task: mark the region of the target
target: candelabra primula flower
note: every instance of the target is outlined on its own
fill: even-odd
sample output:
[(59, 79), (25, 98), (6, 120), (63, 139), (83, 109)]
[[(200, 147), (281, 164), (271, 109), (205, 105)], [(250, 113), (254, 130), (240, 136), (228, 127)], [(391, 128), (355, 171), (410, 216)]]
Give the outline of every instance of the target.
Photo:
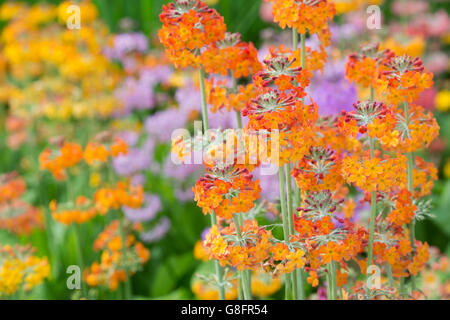
[(230, 33), (226, 32), (224, 38), (215, 43), (215, 45), (208, 46), (206, 50), (202, 53), (201, 58), (202, 65), (207, 73), (225, 76), (229, 75), (237, 79), (243, 77), (247, 77), (259, 71), (262, 67), (257, 56), (258, 52), (252, 43), (248, 43), (241, 41), (241, 36), (237, 33)]
[(75, 143), (67, 142), (61, 142), (59, 148), (52, 148), (48, 147), (40, 154), (39, 159), (40, 166), (41, 170), (47, 170), (51, 172), (55, 179), (60, 180), (64, 180), (66, 177), (66, 169), (73, 167), (81, 161), (83, 157), (83, 152), (82, 148), (79, 144)]
[(23, 288), (23, 290), (28, 291), (43, 282), (50, 275), (50, 266), (46, 257), (41, 258), (34, 255), (35, 250), (30, 246), (15, 246), (5, 245), (0, 247), (0, 296), (7, 297), (12, 295)]
[(352, 54), (350, 55), (346, 65), (346, 76), (348, 80), (352, 81), (365, 88), (376, 85), (377, 81), (383, 72), (387, 70), (386, 64), (395, 54), (388, 49), (380, 51), (379, 44), (373, 44), (361, 48), (361, 52)]
[(15, 172), (9, 172), (11, 173), (0, 174), (0, 204), (9, 201), (19, 198), (26, 190), (26, 184), (24, 180)]
[(59, 204), (54, 199), (50, 203), (50, 208), (53, 218), (57, 221), (63, 224), (68, 225), (72, 223), (82, 224), (88, 222), (101, 212), (95, 208), (95, 204), (92, 200), (86, 197), (82, 196), (78, 196), (75, 200), (75, 202), (71, 202)]
[(271, 240), (272, 236), (270, 231), (268, 231), (263, 227), (259, 226), (256, 220), (246, 220), (238, 233), (233, 222), (229, 226), (219, 229), (218, 225), (213, 225), (206, 236), (203, 244), (206, 251), (211, 259), (218, 260), (222, 266), (231, 266), (236, 268), (237, 270), (254, 269), (262, 267), (262, 263), (268, 259), (271, 246)]
[(343, 186), (345, 182), (341, 174), (341, 162), (342, 160), (334, 151), (320, 147), (311, 147), (309, 153), (301, 160), (296, 164), (291, 174), (295, 178), (297, 185), (302, 192), (310, 191), (333, 190), (338, 190)]
[(406, 101), (406, 102), (411, 103), (418, 99), (420, 93), (426, 89), (431, 88), (433, 84), (433, 74), (425, 69), (422, 62), (418, 57), (414, 58), (404, 55), (402, 56), (391, 56), (384, 64), (384, 69), (379, 76), (374, 85), (375, 90), (386, 95), (386, 101), (390, 104), (396, 106)]
[(371, 159), (367, 153), (363, 158), (359, 158), (356, 156), (345, 156), (342, 163), (342, 173), (346, 181), (367, 192), (377, 191), (392, 192), (402, 188), (406, 185), (406, 174), (398, 174), (403, 172), (406, 165), (407, 158), (401, 154), (391, 157), (387, 155), (377, 156)]
[(379, 140), (384, 150), (389, 151), (399, 151), (403, 153), (411, 152), (415, 152), (421, 149), (428, 147), (431, 143), (439, 134), (439, 126), (432, 113), (417, 105), (411, 104), (409, 107), (409, 115), (406, 116), (403, 109), (397, 108), (393, 108), (391, 114), (387, 115), (383, 118), (376, 118), (372, 123), (368, 124), (367, 128), (370, 136)]
[(223, 18), (218, 14), (216, 10), (210, 8), (203, 2), (199, 0), (178, 0), (163, 6), (163, 11), (160, 15), (160, 19), (163, 24), (162, 28), (158, 32), (159, 38), (165, 48), (167, 58), (178, 68), (184, 68), (190, 66), (199, 67), (201, 63), (201, 52), (205, 47), (214, 46), (216, 42), (224, 39), (226, 28)]
[(116, 290), (120, 282), (124, 282), (126, 278), (126, 270), (132, 274), (138, 271), (150, 258), (150, 251), (141, 243), (136, 241), (132, 234), (125, 235), (126, 241), (125, 251), (123, 247), (122, 237), (119, 231), (119, 220), (114, 220), (111, 224), (106, 227), (104, 231), (100, 233), (94, 244), (94, 249), (97, 251), (102, 250), (100, 262), (95, 262), (88, 268), (84, 270), (83, 277), (86, 282), (89, 286), (106, 286), (112, 291)]
[(94, 194), (95, 207), (99, 212), (101, 214), (106, 214), (110, 210), (117, 210), (124, 206), (132, 208), (140, 208), (144, 200), (144, 191), (142, 185), (133, 185), (129, 183), (122, 182), (118, 182), (115, 187), (106, 187), (98, 189)]
[(272, 267), (275, 275), (290, 273), (297, 269), (303, 268), (307, 260), (305, 256), (305, 251), (299, 246), (296, 237), (291, 237), (289, 244), (282, 242), (277, 242), (271, 246), (270, 251), (271, 256), (269, 262)]
[(4, 229), (8, 230), (12, 233), (19, 235), (28, 235), (36, 228), (43, 228), (43, 216), (41, 210), (34, 207), (27, 203), (20, 200), (16, 200), (6, 203), (0, 203), (0, 229)]
[(260, 191), (259, 180), (252, 181), (253, 176), (247, 168), (241, 168), (235, 165), (229, 165), (222, 168), (216, 167), (207, 168), (206, 174), (198, 180), (193, 190), (195, 194), (195, 200), (198, 206), (202, 208), (204, 214), (210, 214), (214, 211), (218, 217), (223, 217), (227, 219), (231, 219), (235, 213), (245, 213), (254, 207), (254, 201), (259, 198)]
[[(109, 157), (117, 157), (121, 155), (126, 155), (128, 152), (128, 147), (125, 141), (119, 138), (115, 138), (107, 137), (110, 133), (106, 133), (105, 135), (100, 134), (98, 139), (94, 140), (99, 140), (104, 143), (101, 143), (96, 141), (92, 141), (88, 143), (84, 151), (83, 156), (84, 160), (90, 165), (97, 163), (103, 163), (107, 162)], [(102, 140), (109, 140), (103, 142)]]
[(259, 94), (260, 90), (252, 84), (242, 85), (238, 85), (237, 88), (229, 88), (227, 80), (215, 80), (214, 78), (210, 78), (205, 82), (206, 89), (207, 101), (211, 106), (210, 110), (214, 113), (225, 108), (228, 111), (234, 110), (235, 111), (240, 111), (244, 109), (248, 101), (256, 98)]
[(323, 0), (266, 0), (273, 4), (273, 8), (272, 12), (274, 17), (274, 21), (278, 23), (282, 29), (287, 27), (296, 29), (299, 34), (306, 34), (306, 30), (311, 34), (317, 34), (322, 43), (323, 46), (328, 46), (330, 37), (329, 25), (328, 24), (333, 18), (336, 13), (334, 5), (331, 1)]

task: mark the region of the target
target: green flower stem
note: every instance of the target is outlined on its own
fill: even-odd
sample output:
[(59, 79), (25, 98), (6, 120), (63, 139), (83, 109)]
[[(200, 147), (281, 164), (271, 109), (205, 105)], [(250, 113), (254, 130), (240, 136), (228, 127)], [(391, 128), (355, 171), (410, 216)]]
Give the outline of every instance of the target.
[(203, 68), (200, 68), (199, 71), (200, 82), (201, 98), (202, 116), (202, 120), (204, 128), (204, 132), (205, 131), (209, 129), (208, 114), (206, 97), (205, 82), (205, 76), (206, 78), (205, 72)]
[[(300, 206), (301, 202), (300, 197), (300, 191), (295, 182), (294, 192), (291, 188), (290, 163), (286, 174), (286, 178), (288, 191), (288, 204), (290, 204), (291, 209), (288, 209), (289, 214), (290, 228), (290, 233), (293, 234), (295, 233), (292, 217), (293, 208), (292, 207), (292, 196), (294, 197), (295, 205), (296, 207)], [(303, 277), (303, 273), (301, 269), (295, 269), (292, 275), (294, 288), (294, 299), (298, 299), (302, 300), (305, 299), (304, 284)], [(301, 54), (301, 67), (304, 68), (305, 66), (305, 34), (300, 34)], [(292, 29), (292, 34), (293, 50), (297, 50), (298, 46), (299, 34), (295, 28)], [(302, 98), (302, 103), (304, 100)]]
[(333, 300), (332, 297), (332, 283), (331, 274), (330, 270), (327, 270), (326, 274), (327, 290), (327, 299), (329, 300)]
[[(199, 76), (201, 95), (202, 119), (204, 131), (208, 130), (209, 126), (208, 119), (208, 114), (206, 98), (205, 81), (205, 72), (203, 68), (199, 68)], [(218, 282), (218, 286), (219, 296), (220, 300), (225, 300), (225, 290), (223, 282), (223, 271), (220, 265), (218, 260), (214, 260), (216, 275)], [(217, 224), (217, 218), (214, 210), (211, 214), (211, 226)]]
[[(289, 220), (287, 211), (287, 207), (285, 189), (286, 184), (285, 181), (285, 174), (284, 169), (280, 167), (278, 170), (279, 177), (280, 199), (281, 210), (282, 216), (283, 230), (284, 240), (287, 246), (289, 244)], [(286, 274), (286, 295), (285, 300), (289, 300), (291, 296), (292, 280), (293, 280), (291, 274)]]
[(236, 112), (237, 128), (240, 129), (242, 129), (243, 125), (242, 127), (242, 119), (240, 111), (236, 111)]
[[(406, 155), (407, 159), (407, 182), (408, 190), (413, 197), (414, 190), (413, 179), (414, 157), (412, 152), (408, 152)], [(409, 226), (410, 238), (412, 249), (413, 255), (416, 249), (415, 244), (415, 222), (416, 221), (412, 220)], [(404, 102), (404, 107), (405, 115), (408, 125), (410, 118), (409, 110), (409, 106), (408, 102)], [(411, 291), (414, 291), (416, 288), (415, 277), (411, 274)]]
[(296, 29), (294, 27), (292, 30), (292, 36), (293, 50), (297, 50), (298, 46), (298, 33)]
[[(377, 198), (376, 191), (371, 192), (371, 209), (370, 218), (369, 233), (368, 254), (368, 258), (367, 267), (369, 268), (373, 263), (373, 246), (374, 240), (375, 224), (377, 208)], [(375, 155), (375, 142), (374, 138), (370, 137), (369, 136), (370, 154), (371, 159), (374, 159)], [(374, 102), (374, 89), (371, 85), (370, 90), (370, 102)], [(366, 276), (367, 278), (371, 276), (367, 272)]]
[(122, 242), (122, 260), (124, 265), (123, 265), (125, 272), (125, 280), (124, 284), (125, 292), (125, 299), (127, 300), (131, 300), (132, 298), (132, 291), (131, 287), (130, 276), (128, 268), (127, 255), (127, 247), (126, 236), (124, 226), (124, 217), (119, 218), (119, 230)]
[[(373, 252), (374, 232), (375, 228), (376, 210), (377, 203), (376, 198), (376, 191), (371, 192), (371, 204), (370, 225), (369, 230), (368, 259), (367, 266), (370, 267), (373, 263)], [(370, 151), (371, 157), (373, 160), (374, 156), (374, 140), (373, 138), (369, 138), (370, 146)], [(369, 276), (371, 275), (366, 275)]]
[[(295, 232), (293, 218), (293, 211), (292, 190), (290, 172), (290, 165), (288, 162), (284, 167), (285, 179), (287, 183), (287, 211), (288, 223), (289, 235), (293, 235)], [(298, 300), (298, 289), (297, 274), (298, 276), (297, 270), (294, 270), (291, 274), (292, 279), (293, 293), (292, 295), (294, 300)]]
[[(76, 252), (77, 258), (77, 262), (81, 272), (83, 272), (85, 267), (83, 255), (82, 251), (82, 247), (80, 242), (79, 227), (75, 222), (73, 225), (73, 232), (75, 240)], [(83, 297), (87, 298), (87, 289), (85, 281), (81, 281), (81, 288)]]
[(244, 299), (243, 296), (243, 291), (242, 280), (242, 276), (239, 272), (238, 275), (238, 300), (242, 300)]
[(331, 300), (336, 300), (337, 298), (337, 289), (336, 270), (334, 261), (331, 261), (328, 265), (328, 276), (327, 278), (329, 290), (329, 294), (328, 299)]
[(394, 281), (392, 273), (392, 269), (389, 263), (386, 263), (386, 267), (388, 278), (388, 282), (390, 287), (394, 287)]
[[(247, 269), (242, 271), (239, 271), (242, 282), (244, 300), (251, 300), (252, 298), (251, 289), (248, 284), (249, 284)], [(239, 220), (239, 215), (234, 213), (233, 217), (233, 221), (235, 225), (235, 229), (238, 237), (238, 239), (241, 243), (243, 239), (242, 235), (241, 226)]]

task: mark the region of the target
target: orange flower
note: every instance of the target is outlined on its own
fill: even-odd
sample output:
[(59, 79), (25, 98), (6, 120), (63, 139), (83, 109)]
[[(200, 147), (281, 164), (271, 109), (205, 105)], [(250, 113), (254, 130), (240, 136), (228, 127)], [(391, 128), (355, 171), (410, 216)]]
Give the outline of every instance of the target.
[[(201, 62), (200, 52), (204, 47), (208, 47), (223, 39), (225, 34), (226, 28), (223, 19), (214, 9), (208, 8), (206, 4), (199, 0), (177, 0), (174, 2), (163, 6), (163, 11), (160, 15), (160, 19), (163, 24), (162, 28), (158, 32), (159, 38), (165, 49), (167, 58), (178, 68), (184, 68), (190, 66), (199, 67)], [(207, 61), (206, 56), (216, 56), (206, 52), (204, 61)]]

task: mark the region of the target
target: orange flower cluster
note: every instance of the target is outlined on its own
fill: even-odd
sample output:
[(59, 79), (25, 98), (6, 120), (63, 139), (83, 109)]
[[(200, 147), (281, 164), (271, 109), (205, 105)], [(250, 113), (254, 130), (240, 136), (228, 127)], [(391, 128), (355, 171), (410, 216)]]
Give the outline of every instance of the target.
[(231, 219), (235, 213), (245, 213), (254, 207), (254, 200), (258, 199), (260, 191), (259, 180), (252, 181), (252, 175), (248, 169), (238, 167), (234, 165), (229, 165), (221, 169), (217, 167), (208, 168), (207, 173), (198, 180), (193, 190), (195, 194), (195, 200), (198, 206), (202, 208), (204, 214), (211, 214), (213, 210), (217, 216), (227, 219)]
[(315, 136), (315, 131), (311, 130), (318, 118), (317, 105), (313, 102), (307, 106), (302, 100), (305, 96), (304, 88), (309, 84), (310, 73), (295, 65), (296, 58), (291, 54), (273, 51), (270, 58), (264, 61), (264, 69), (253, 76), (254, 84), (261, 89), (262, 93), (243, 110), (242, 115), (249, 117), (248, 130), (271, 132), (276, 129), (279, 134), (279, 165), (289, 162), (294, 162), (300, 160), (308, 152), (310, 145)]
[(421, 157), (415, 157), (415, 168), (413, 168), (413, 190), (414, 190), (413, 194), (414, 198), (420, 198), (425, 196), (430, 195), (434, 185), (434, 181), (438, 181), (438, 171), (433, 163), (424, 161)]
[(26, 192), (26, 185), (24, 180), (15, 172), (8, 173), (0, 175), (0, 229), (7, 229), (12, 233), (20, 235), (25, 234), (30, 234), (34, 228), (43, 228), (42, 211), (19, 199)]
[(119, 209), (123, 206), (127, 206), (133, 208), (137, 208), (142, 205), (144, 197), (144, 192), (142, 186), (133, 186), (123, 182), (118, 182), (116, 188), (102, 188), (96, 191), (92, 200), (84, 196), (78, 196), (75, 200), (75, 202), (69, 202), (58, 205), (55, 199), (50, 202), (50, 208), (54, 219), (62, 224), (69, 225), (72, 223), (76, 223), (81, 224), (89, 221), (98, 215), (106, 215), (111, 210)]
[(41, 170), (47, 170), (51, 172), (55, 179), (60, 180), (64, 180), (66, 177), (66, 170), (76, 165), (84, 159), (87, 164), (91, 165), (98, 162), (103, 163), (107, 161), (109, 156), (116, 157), (127, 152), (127, 145), (123, 140), (116, 138), (110, 143), (105, 145), (94, 142), (89, 142), (84, 151), (80, 145), (75, 143), (56, 141), (57, 149), (47, 148), (40, 154), (39, 159)]
[[(302, 269), (306, 262), (305, 251), (301, 248), (296, 248), (293, 244), (290, 248), (286, 243), (282, 242), (278, 242), (270, 247), (271, 258), (269, 261), (269, 265), (273, 266), (275, 274), (285, 274), (293, 272), (296, 269)], [(294, 245), (296, 239), (291, 239)]]
[(124, 206), (132, 208), (139, 208), (142, 204), (144, 200), (144, 194), (143, 187), (140, 185), (135, 186), (128, 183), (118, 182), (115, 188), (101, 188), (96, 191), (94, 195), (94, 200), (96, 209), (102, 214), (106, 214), (110, 210), (116, 210)]
[(315, 192), (325, 190), (339, 190), (344, 183), (344, 180), (341, 174), (341, 164), (342, 160), (336, 155), (334, 151), (320, 147), (311, 147), (308, 154), (301, 160), (297, 164), (294, 168), (291, 174), (295, 178), (298, 188), (303, 191), (310, 191)]
[[(333, 261), (338, 262), (345, 267), (345, 262), (355, 258), (364, 250), (364, 243), (367, 238), (367, 232), (361, 227), (357, 228), (345, 217), (338, 213), (342, 210), (344, 201), (337, 199), (329, 190), (317, 192), (311, 192), (303, 202), (302, 206), (298, 208), (299, 216), (294, 216), (294, 220), (295, 228), (298, 233), (299, 240), (302, 242), (308, 257), (307, 268), (316, 272), (322, 267)], [(314, 276), (314, 272), (310, 275)]]
[(167, 58), (177, 67), (184, 68), (190, 66), (199, 67), (202, 60), (201, 53), (202, 49), (210, 46), (214, 46), (216, 42), (224, 39), (226, 28), (223, 18), (215, 10), (210, 8), (203, 2), (199, 0), (178, 0), (163, 6), (163, 11), (160, 15), (160, 19), (163, 24), (162, 28), (158, 32), (159, 38), (165, 49)]
[(333, 3), (326, 0), (265, 0), (273, 3), (273, 11), (274, 21), (278, 23), (283, 30), (287, 27), (296, 29), (299, 34), (306, 34), (306, 30), (311, 34), (317, 34), (324, 47), (329, 45), (331, 35), (329, 30), (328, 21), (332, 21), (336, 11)]
[(362, 48), (360, 53), (354, 53), (349, 56), (346, 66), (346, 75), (347, 79), (365, 88), (376, 85), (377, 80), (381, 75), (387, 69), (385, 65), (395, 54), (389, 50), (380, 50), (378, 43), (374, 45), (369, 45)]
[(230, 226), (220, 229), (215, 225), (212, 226), (203, 243), (206, 252), (210, 258), (218, 260), (222, 266), (230, 265), (234, 267), (238, 270), (250, 269), (254, 269), (261, 265), (268, 258), (271, 245), (270, 240), (272, 236), (270, 232), (259, 226), (256, 220), (246, 220), (239, 234), (235, 229), (235, 224), (231, 222)]
[(79, 223), (77, 224), (85, 223), (89, 221), (96, 216), (99, 212), (96, 208), (94, 203), (89, 198), (82, 196), (76, 198), (75, 203), (71, 202), (57, 205), (56, 199), (50, 202), (50, 209), (52, 213), (52, 217), (57, 221), (63, 224), (68, 225), (72, 223)]
[(124, 155), (128, 153), (128, 148), (125, 142), (119, 138), (115, 138), (111, 144), (107, 145), (101, 144), (94, 142), (89, 142), (86, 147), (84, 151), (83, 156), (84, 160), (90, 165), (97, 163), (105, 163), (108, 159), (109, 156), (113, 157), (117, 157), (122, 154)]
[(16, 200), (9, 203), (0, 203), (0, 229), (5, 229), (12, 233), (19, 235), (30, 234), (34, 228), (43, 228), (43, 219), (42, 212), (38, 209), (34, 207), (27, 203), (20, 200)]
[(395, 191), (406, 186), (406, 176), (403, 172), (406, 165), (406, 157), (401, 154), (397, 154), (396, 157), (391, 157), (387, 155), (383, 155), (383, 157), (376, 157), (371, 159), (369, 155), (367, 155), (360, 159), (356, 156), (347, 156), (343, 158), (342, 173), (346, 181), (367, 192), (377, 191), (390, 192)]
[(382, 73), (376, 82), (374, 87), (377, 92), (387, 94), (386, 101), (395, 106), (396, 106), (403, 102), (411, 103), (418, 99), (419, 94), (424, 90), (430, 88), (433, 84), (433, 74), (425, 69), (420, 59), (416, 57), (415, 59), (405, 55), (403, 56), (392, 56), (384, 65), (386, 69)]
[(11, 201), (18, 198), (22, 196), (22, 195), (26, 190), (26, 186), (25, 181), (15, 172), (4, 174), (0, 175), (0, 203)]
[(82, 160), (83, 156), (83, 152), (82, 148), (79, 144), (67, 142), (63, 142), (62, 146), (58, 149), (47, 148), (40, 154), (39, 158), (40, 166), (41, 170), (47, 170), (51, 172), (55, 179), (60, 180), (64, 180), (66, 177), (66, 169), (76, 165)]
[(242, 42), (240, 34), (226, 32), (224, 38), (212, 45), (207, 47), (207, 48), (201, 57), (202, 65), (207, 73), (214, 74), (219, 74), (223, 76), (230, 75), (235, 78), (247, 77), (259, 71), (262, 67), (257, 56), (258, 52), (252, 43)]
[(417, 208), (412, 202), (412, 197), (411, 193), (407, 190), (401, 190), (398, 194), (395, 203), (395, 209), (393, 210), (387, 215), (386, 220), (391, 224), (396, 227), (400, 227), (411, 222), (414, 217), (414, 213)]
[(409, 115), (407, 119), (404, 110), (398, 108), (392, 109), (393, 114), (380, 118), (376, 118), (367, 127), (370, 137), (378, 139), (385, 150), (392, 151), (396, 150), (403, 153), (412, 152), (428, 147), (431, 143), (439, 135), (439, 125), (431, 112), (428, 112), (423, 108), (414, 104), (409, 107)]
[(240, 85), (235, 89), (229, 87), (226, 80), (216, 80), (211, 78), (204, 83), (206, 87), (207, 101), (211, 106), (210, 110), (214, 113), (225, 108), (228, 111), (234, 110), (235, 111), (240, 111), (244, 109), (248, 101), (258, 97), (259, 91), (253, 84)]
[(392, 241), (387, 242), (377, 241), (374, 244), (374, 255), (377, 263), (381, 265), (386, 262), (391, 266), (393, 277), (398, 278), (403, 277), (407, 277), (410, 275), (416, 275), (425, 267), (430, 255), (428, 249), (429, 247), (427, 243), (422, 243), (419, 241), (415, 241), (415, 251), (413, 251), (409, 237), (409, 232), (405, 232), (398, 227), (396, 232), (386, 234), (387, 238)]
[(90, 267), (85, 270), (83, 275), (84, 279), (89, 286), (108, 286), (110, 290), (116, 290), (120, 282), (124, 282), (126, 278), (126, 269), (132, 274), (139, 270), (140, 266), (147, 262), (150, 257), (150, 251), (141, 243), (136, 241), (133, 235), (129, 234), (126, 238), (126, 253), (124, 258), (123, 249), (123, 244), (121, 236), (119, 232), (119, 220), (114, 220), (98, 237), (94, 244), (95, 251), (103, 250), (101, 256), (100, 263), (94, 262)]

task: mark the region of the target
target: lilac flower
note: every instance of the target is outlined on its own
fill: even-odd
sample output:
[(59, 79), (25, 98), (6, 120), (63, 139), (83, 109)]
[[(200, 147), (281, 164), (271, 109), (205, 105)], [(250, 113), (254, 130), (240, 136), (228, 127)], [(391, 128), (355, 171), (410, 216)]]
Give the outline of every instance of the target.
[(118, 112), (119, 115), (126, 115), (135, 109), (139, 110), (142, 109), (150, 109), (154, 107), (154, 93), (153, 86), (145, 79), (137, 79), (133, 77), (127, 77), (120, 87), (115, 90), (115, 96), (118, 100), (122, 102), (123, 109)]
[(138, 141), (139, 137), (139, 134), (135, 131), (129, 130), (125, 130), (127, 131), (123, 131), (117, 134), (117, 137), (123, 140), (127, 145), (127, 146), (131, 147), (135, 146)]
[(142, 148), (130, 148), (127, 154), (119, 156), (113, 159), (113, 167), (115, 171), (118, 175), (125, 176), (130, 176), (141, 171), (151, 168), (152, 160), (151, 156), (153, 155), (154, 143), (152, 140), (147, 140)]
[(180, 188), (176, 188), (175, 191), (175, 195), (178, 200), (182, 202), (185, 202), (192, 201), (194, 197), (194, 194), (191, 188), (184, 189)]
[(132, 208), (124, 206), (122, 208), (127, 218), (132, 222), (142, 222), (149, 221), (153, 220), (161, 209), (162, 208), (160, 199), (158, 196), (151, 194), (146, 194), (144, 198), (144, 203), (142, 208)]
[(344, 110), (348, 111), (352, 110), (353, 103), (357, 102), (357, 92), (356, 87), (345, 78), (345, 60), (330, 62), (326, 64), (323, 74), (317, 74), (313, 79), (310, 86), (306, 90), (319, 107), (319, 115), (335, 115)]
[(157, 85), (159, 83), (167, 83), (169, 80), (174, 70), (170, 67), (165, 65), (160, 65), (150, 68), (145, 68), (140, 71), (140, 77), (144, 82), (148, 83), (153, 86)]
[(119, 60), (123, 60), (127, 54), (136, 51), (136, 52), (145, 53), (148, 49), (148, 41), (146, 36), (142, 33), (124, 33), (115, 35), (114, 40), (112, 47), (105, 48), (105, 54), (111, 59)]
[(195, 88), (192, 84), (188, 84), (176, 90), (175, 97), (178, 104), (179, 109), (187, 116), (193, 110), (201, 111), (201, 95), (200, 91)]
[(140, 234), (140, 236), (141, 240), (147, 243), (150, 243), (158, 241), (163, 238), (170, 228), (171, 224), (170, 220), (166, 217), (163, 217), (154, 228), (150, 230)]
[(148, 117), (145, 121), (144, 125), (145, 129), (148, 134), (156, 139), (160, 142), (170, 142), (173, 131), (177, 129), (184, 128), (187, 120), (187, 115), (185, 114), (185, 110), (181, 110), (176, 108), (170, 108), (163, 111), (158, 112), (153, 115)]
[(195, 173), (199, 173), (203, 166), (198, 164), (175, 164), (172, 160), (170, 156), (166, 158), (166, 160), (164, 164), (163, 171), (164, 176), (168, 177), (173, 178), (179, 181), (183, 181), (187, 179)]

